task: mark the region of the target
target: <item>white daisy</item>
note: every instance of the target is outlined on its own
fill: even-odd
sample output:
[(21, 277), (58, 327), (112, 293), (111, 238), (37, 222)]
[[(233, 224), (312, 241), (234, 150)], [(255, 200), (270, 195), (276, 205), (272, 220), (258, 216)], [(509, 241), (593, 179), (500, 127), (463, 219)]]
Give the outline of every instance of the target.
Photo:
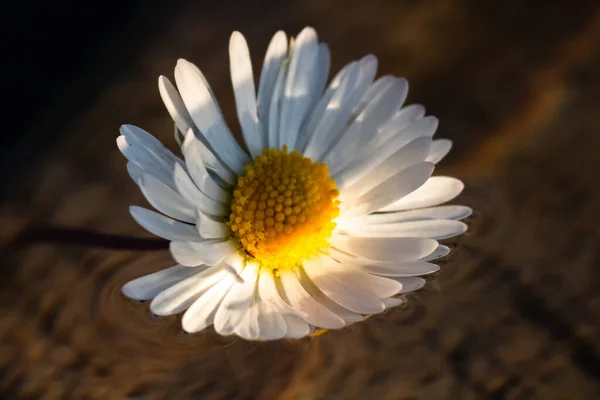
[(238, 144), (224, 120), (218, 104), (201, 71), (188, 61), (179, 60), (175, 69), (176, 88), (164, 75), (159, 78), (160, 94), (179, 131), (186, 134), (181, 147), (184, 159), (179, 158), (148, 133), (132, 125), (123, 126), (116, 144), (128, 160), (127, 169), (148, 200), (160, 213), (132, 205), (131, 214), (146, 230), (170, 241), (170, 250), (178, 265), (131, 281), (122, 288), (125, 295), (136, 300), (151, 300), (152, 313), (163, 316), (186, 311), (182, 320), (183, 330), (196, 333), (212, 325), (221, 336), (235, 334), (249, 340), (301, 338), (319, 328), (338, 329), (403, 302), (394, 296), (421, 288), (425, 281), (417, 276), (433, 273), (440, 268), (429, 261), (449, 254), (449, 249), (436, 241), (463, 233), (467, 226), (459, 221), (472, 213), (467, 206), (438, 206), (460, 194), (464, 184), (452, 177), (431, 177), (435, 165), (450, 151), (451, 141), (432, 138), (439, 122), (419, 105), (403, 106), (408, 90), (407, 80), (386, 75), (374, 81), (378, 60), (371, 54), (344, 67), (325, 89), (331, 60), (327, 44), (319, 43), (315, 30), (307, 27), (289, 42), (284, 32), (278, 32), (268, 45), (257, 94), (246, 40), (238, 31), (233, 33), (230, 43), (230, 68), (239, 120), (247, 150)]

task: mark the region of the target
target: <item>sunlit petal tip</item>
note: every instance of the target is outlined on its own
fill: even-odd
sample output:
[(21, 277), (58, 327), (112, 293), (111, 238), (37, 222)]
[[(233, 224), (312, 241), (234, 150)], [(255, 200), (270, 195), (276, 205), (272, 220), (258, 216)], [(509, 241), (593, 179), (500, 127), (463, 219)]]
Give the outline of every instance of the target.
[(409, 83), (407, 79), (403, 77), (399, 77), (401, 78), (398, 78), (398, 81), (403, 90), (407, 91), (408, 93), (409, 87)]
[(469, 217), (473, 214), (473, 210), (471, 207), (465, 206), (461, 206), (463, 211), (463, 215), (462, 213), (460, 217), (457, 217), (457, 219), (465, 219)]
[(136, 300), (151, 300), (164, 290), (180, 282), (201, 272), (205, 268), (190, 268), (177, 265), (172, 267), (138, 278), (127, 283), (122, 287), (122, 293), (129, 298)]
[(399, 298), (385, 298), (387, 299), (383, 299), (382, 301), (387, 309), (391, 308), (396, 307), (404, 303), (404, 300)]
[(299, 34), (298, 33), (298, 38), (305, 36), (309, 38), (316, 38), (317, 36), (317, 34), (316, 30), (312, 27), (308, 26), (304, 28), (303, 28)]
[(426, 256), (422, 258), (421, 257), (421, 261), (431, 261), (447, 256), (451, 251), (449, 247), (441, 244), (430, 253)]
[(398, 280), (402, 285), (402, 289), (397, 294), (401, 294), (413, 292), (418, 290), (422, 288), (426, 284), (426, 280), (422, 278), (416, 277), (408, 277), (404, 278), (398, 278)]
[(201, 239), (192, 225), (182, 223), (168, 217), (147, 209), (137, 206), (130, 206), (129, 212), (138, 224), (150, 232), (160, 237), (170, 240), (196, 240)]
[(378, 61), (377, 57), (373, 54), (368, 54), (361, 59), (361, 63), (367, 63), (372, 64), (372, 63), (376, 64)]

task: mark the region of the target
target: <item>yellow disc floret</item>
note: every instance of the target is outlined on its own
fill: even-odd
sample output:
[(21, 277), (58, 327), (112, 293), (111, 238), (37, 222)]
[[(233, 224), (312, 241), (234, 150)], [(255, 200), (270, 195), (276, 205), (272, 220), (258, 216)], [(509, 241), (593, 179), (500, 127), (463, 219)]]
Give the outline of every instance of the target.
[(263, 267), (275, 270), (283, 268), (293, 268), (303, 259), (314, 255), (329, 245), (327, 240), (335, 227), (334, 219), (339, 215), (338, 191), (335, 186), (335, 181), (329, 177), (329, 169), (325, 164), (313, 162), (310, 158), (304, 158), (296, 151), (288, 154), (286, 145), (282, 150), (264, 149), (263, 154), (245, 166), (245, 174), (239, 178), (233, 193), (229, 223), (231, 229), (240, 241), (249, 256), (253, 257)]

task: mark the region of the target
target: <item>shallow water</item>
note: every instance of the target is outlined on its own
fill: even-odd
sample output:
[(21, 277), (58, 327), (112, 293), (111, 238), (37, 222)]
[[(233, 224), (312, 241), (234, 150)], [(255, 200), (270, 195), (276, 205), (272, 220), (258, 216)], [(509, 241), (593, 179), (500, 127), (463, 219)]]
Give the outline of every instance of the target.
[[(341, 9), (333, 2), (306, 2), (296, 8), (280, 5), (263, 15), (253, 8), (236, 17), (217, 7), (207, 14), (201, 5), (184, 5), (173, 23), (124, 62), (122, 71), (93, 100), (94, 106), (80, 110), (56, 133), (51, 122), (41, 119), (38, 125), (61, 139), (15, 179), (0, 209), (2, 272), (0, 299), (0, 394), (5, 398), (273, 399), (373, 398), (378, 399), (594, 399), (600, 397), (600, 348), (595, 339), (600, 332), (599, 257), (600, 196), (595, 171), (600, 170), (599, 144), (600, 68), (600, 9), (594, 6), (566, 7), (566, 2), (551, 2), (541, 14), (535, 8), (511, 1), (503, 7), (458, 0), (452, 2), (369, 4), (358, 3)], [(178, 57), (185, 56), (204, 69), (230, 121), (234, 116), (226, 59), (228, 33), (237, 28), (245, 33), (257, 62), (270, 35), (279, 27), (294, 32), (307, 21), (312, 22), (332, 50), (335, 68), (370, 51), (380, 56), (380, 72), (406, 75), (412, 84), (409, 102), (422, 102), (442, 121), (437, 135), (454, 140), (453, 153), (436, 168), (436, 175), (458, 176), (468, 187), (455, 202), (475, 208), (468, 234), (448, 243), (454, 249), (425, 289), (409, 297), (408, 304), (347, 328), (311, 339), (260, 344), (219, 337), (211, 331), (189, 336), (181, 331), (179, 317), (152, 317), (147, 304), (125, 299), (119, 288), (129, 280), (174, 264), (167, 252), (109, 250), (62, 244), (37, 244), (16, 250), (9, 245), (15, 237), (35, 225), (55, 225), (150, 238), (128, 215), (129, 204), (146, 204), (126, 174), (124, 161), (113, 143), (120, 123), (138, 123), (173, 147), (172, 127), (155, 88), (156, 75), (169, 72)], [(334, 27), (328, 20), (333, 10), (344, 16)]]

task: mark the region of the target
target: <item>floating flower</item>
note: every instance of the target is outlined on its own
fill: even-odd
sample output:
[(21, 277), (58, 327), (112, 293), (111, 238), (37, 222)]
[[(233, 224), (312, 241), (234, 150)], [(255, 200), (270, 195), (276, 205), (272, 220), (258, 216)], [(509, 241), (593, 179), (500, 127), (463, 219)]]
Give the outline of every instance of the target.
[(251, 341), (303, 337), (318, 329), (339, 329), (403, 302), (396, 295), (420, 289), (425, 282), (420, 276), (436, 272), (440, 267), (428, 262), (448, 254), (450, 249), (436, 241), (463, 233), (467, 226), (460, 221), (472, 212), (465, 206), (438, 206), (460, 194), (464, 184), (452, 177), (431, 177), (435, 164), (449, 152), (452, 143), (446, 139), (431, 140), (439, 122), (419, 105), (403, 106), (408, 90), (407, 80), (386, 75), (374, 81), (378, 61), (371, 54), (344, 67), (325, 89), (330, 65), (330, 51), (312, 28), (306, 28), (290, 42), (282, 31), (275, 34), (268, 48), (256, 93), (248, 47), (242, 34), (234, 31), (230, 43), (230, 68), (239, 120), (246, 148), (238, 144), (226, 124), (218, 104), (200, 69), (187, 61), (179, 60), (175, 69), (176, 88), (164, 75), (159, 78), (160, 94), (180, 133), (186, 133), (181, 148), (184, 160), (173, 154), (149, 133), (132, 125), (123, 126), (116, 144), (128, 160), (128, 171), (156, 212), (132, 205), (130, 214), (147, 230), (170, 241), (170, 250), (178, 265), (131, 281), (122, 288), (125, 295), (133, 299), (151, 300), (150, 309), (159, 316), (185, 312), (182, 319), (183, 330), (196, 333), (212, 325), (220, 335), (237, 335)]

